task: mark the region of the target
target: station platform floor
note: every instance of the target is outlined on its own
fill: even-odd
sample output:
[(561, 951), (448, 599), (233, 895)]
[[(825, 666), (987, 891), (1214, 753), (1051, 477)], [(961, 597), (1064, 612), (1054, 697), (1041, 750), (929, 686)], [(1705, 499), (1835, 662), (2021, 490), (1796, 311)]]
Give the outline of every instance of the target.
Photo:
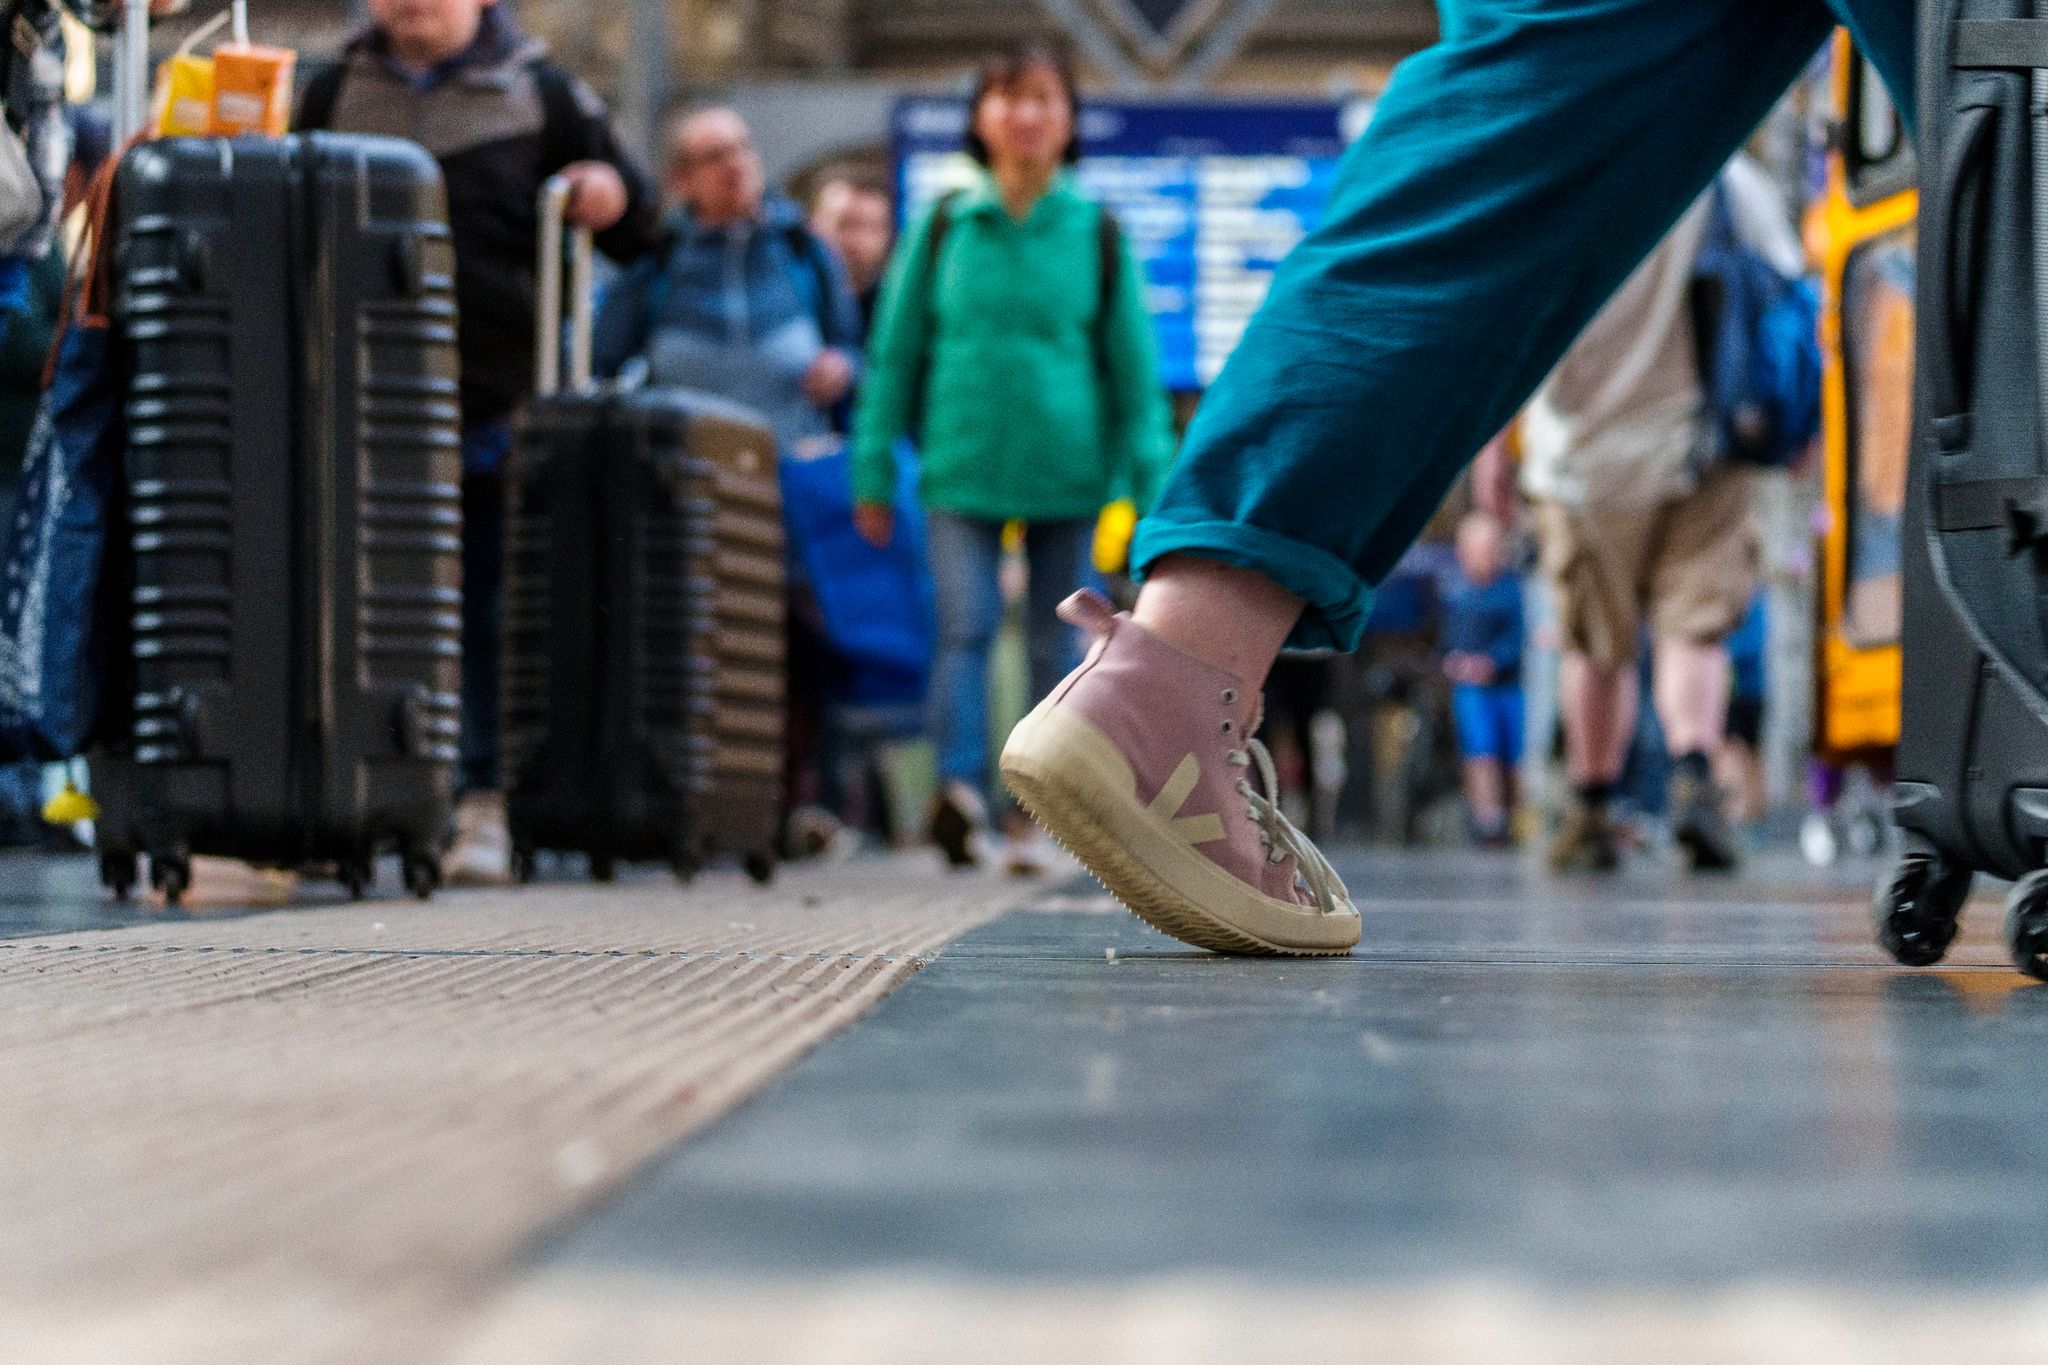
[(1764, 859), (1738, 879), (1692, 880), (1652, 864), (1607, 881), (1552, 880), (1512, 857), (1349, 850), (1337, 858), (1366, 916), (1366, 943), (1348, 960), (1234, 961), (1186, 950), (1130, 919), (1080, 877), (1035, 884), (940, 873), (921, 857), (792, 870), (768, 891), (720, 874), (685, 892), (658, 878), (236, 915), (107, 914), (79, 863), (0, 861), (0, 1359), (29, 1362), (967, 1362), (2035, 1362), (2048, 1354), (2048, 996), (2005, 964), (1989, 889), (1948, 965), (1912, 973), (1888, 965), (1870, 942), (1867, 865), (1826, 873)]

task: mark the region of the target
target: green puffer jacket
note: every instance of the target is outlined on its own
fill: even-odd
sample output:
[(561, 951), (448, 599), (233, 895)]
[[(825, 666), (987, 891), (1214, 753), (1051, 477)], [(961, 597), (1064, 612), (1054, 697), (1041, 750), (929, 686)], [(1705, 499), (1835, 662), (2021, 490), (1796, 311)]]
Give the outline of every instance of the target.
[(917, 425), (922, 500), (929, 507), (988, 520), (1092, 518), (1108, 502), (1127, 497), (1148, 508), (1171, 458), (1173, 435), (1139, 268), (1124, 242), (1104, 318), (1098, 208), (1060, 177), (1022, 222), (1011, 217), (987, 177), (952, 200), (938, 261), (930, 260), (933, 213), (927, 212), (897, 254), (881, 299), (854, 427), (855, 492), (860, 501), (887, 503), (895, 483), (895, 445)]

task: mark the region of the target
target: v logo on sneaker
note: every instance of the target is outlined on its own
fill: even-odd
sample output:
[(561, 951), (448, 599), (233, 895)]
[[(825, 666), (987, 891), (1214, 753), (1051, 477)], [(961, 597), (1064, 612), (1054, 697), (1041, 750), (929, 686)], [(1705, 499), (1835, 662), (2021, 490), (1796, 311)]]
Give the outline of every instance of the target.
[(1194, 816), (1178, 816), (1179, 811), (1200, 781), (1200, 764), (1195, 754), (1189, 753), (1182, 760), (1149, 808), (1150, 814), (1169, 823), (1174, 833), (1193, 846), (1225, 839), (1226, 830), (1219, 816), (1213, 813)]

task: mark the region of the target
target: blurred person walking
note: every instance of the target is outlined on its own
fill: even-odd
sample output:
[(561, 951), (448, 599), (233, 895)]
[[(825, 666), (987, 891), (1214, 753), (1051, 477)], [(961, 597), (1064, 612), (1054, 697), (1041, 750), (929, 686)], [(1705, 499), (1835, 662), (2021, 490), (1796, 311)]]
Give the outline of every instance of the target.
[(1728, 795), (1735, 820), (1743, 824), (1758, 824), (1767, 813), (1768, 795), (1763, 756), (1763, 739), (1767, 712), (1768, 596), (1761, 590), (1755, 594), (1741, 623), (1728, 639), (1732, 684), (1723, 741), (1715, 756), (1715, 780)]
[[(1067, 169), (1078, 159), (1077, 94), (1065, 56), (1045, 45), (1024, 45), (982, 63), (971, 102), (966, 148), (984, 172), (970, 188), (948, 195), (923, 216), (890, 269), (869, 349), (870, 375), (854, 422), (856, 513), (863, 535), (879, 546), (891, 540), (897, 442), (914, 433), (920, 449), (920, 494), (929, 514), (929, 555), (937, 592), (939, 642), (929, 712), (942, 786), (930, 812), (930, 834), (954, 867), (975, 864), (977, 836), (988, 821), (989, 659), (1004, 611), (999, 578), (1004, 523), (1022, 520), (1029, 571), (1027, 610), (1031, 686), (1042, 694), (1076, 661), (1076, 640), (1055, 614), (1057, 605), (1083, 582), (1099, 510), (1121, 497), (1149, 506), (1171, 452), (1170, 421), (1138, 267), (1112, 218), (1076, 189)], [(1025, 820), (1010, 818), (1010, 863), (1020, 873), (1039, 866)]]
[[(0, 137), (11, 143), (13, 174), (0, 191), (9, 197), (0, 214), (9, 227), (0, 245), (0, 551), (12, 542), (30, 433), (42, 403), (44, 371), (57, 326), (67, 266), (57, 231), (73, 149), (72, 125), (63, 98), (65, 47), (58, 7), (49, 0), (18, 0), (6, 8), (7, 32), (0, 53), (0, 105), (5, 105)], [(42, 823), (42, 766), (31, 760), (0, 764), (0, 846), (39, 844), (54, 833)]]
[(1438, 0), (1441, 40), (1400, 64), (1343, 164), (1321, 224), (1292, 253), (1202, 406), (1131, 555), (1145, 587), (1128, 617), (1087, 596), (1067, 609), (1099, 641), (1089, 660), (1015, 731), (1001, 763), (1006, 780), (1114, 893), (1154, 926), (1196, 945), (1230, 952), (1343, 953), (1358, 941), (1361, 922), (1339, 876), (1257, 785), (1271, 765), (1247, 736), (1261, 686), (1282, 646), (1351, 650), (1382, 580), (1481, 445), (1517, 411), (1601, 307), (1716, 176), (1841, 21), (1909, 116), (1914, 107), (1914, 7), (1903, 0), (1569, 0)]
[(1713, 419), (1699, 355), (1711, 319), (1702, 314), (1696, 265), (1719, 216), (1784, 276), (1798, 275), (1802, 252), (1786, 206), (1758, 167), (1739, 156), (1587, 327), (1531, 401), (1524, 423), (1524, 487), (1534, 501), (1542, 568), (1554, 595), (1562, 635), (1561, 716), (1574, 799), (1548, 851), (1556, 872), (1607, 871), (1620, 862), (1619, 837), (1610, 809), (1637, 728), (1639, 643), (1647, 629), (1652, 648), (1651, 696), (1671, 761), (1668, 812), (1679, 848), (1694, 870), (1727, 871), (1739, 863), (1739, 848), (1711, 768), (1726, 728), (1730, 691), (1729, 639), (1756, 591), (1759, 567), (1752, 468), (1706, 452), (1702, 435)]
[(587, 85), (546, 58), (544, 45), (523, 35), (497, 0), (368, 0), (372, 23), (347, 44), (340, 65), (307, 82), (294, 122), (296, 129), (396, 135), (424, 145), (443, 169), (456, 254), (463, 437), (463, 684), (456, 838), (443, 863), (450, 884), (509, 882), (511, 873), (499, 769), (502, 571), (505, 495), (501, 465), (510, 444), (512, 414), (530, 393), (534, 368), (538, 193), (543, 182), (558, 172), (573, 185), (568, 220), (597, 233), (597, 246), (616, 261), (633, 260), (655, 245), (658, 205), (652, 188), (620, 148), (601, 101)]
[(1507, 533), (1500, 520), (1490, 513), (1476, 510), (1459, 522), (1456, 545), (1459, 575), (1447, 594), (1443, 629), (1444, 671), (1452, 683), (1452, 708), (1462, 761), (1463, 787), (1472, 836), (1481, 846), (1502, 847), (1513, 845), (1514, 776), (1523, 750), (1524, 714), (1521, 667), (1525, 638), (1522, 577), (1509, 571)]
[(823, 178), (814, 195), (809, 221), (812, 232), (838, 252), (861, 313), (863, 339), (874, 321), (883, 278), (895, 243), (895, 205), (892, 193), (879, 181), (854, 171), (837, 171)]
[(860, 374), (861, 323), (857, 306), (838, 256), (807, 227), (797, 204), (767, 187), (762, 161), (746, 122), (730, 108), (706, 108), (682, 115), (673, 128), (668, 187), (680, 205), (667, 218), (660, 247), (610, 286), (598, 310), (593, 347), (599, 375), (613, 377), (634, 360), (644, 361), (648, 383), (712, 392), (754, 408), (770, 422), (785, 453), (831, 432), (830, 410), (851, 391)]
[[(651, 384), (711, 392), (756, 410), (770, 423), (784, 461), (825, 457), (843, 420), (834, 421), (859, 378), (863, 321), (839, 257), (806, 223), (797, 204), (767, 186), (763, 163), (746, 122), (732, 109), (712, 107), (684, 113), (672, 127), (668, 182), (678, 205), (666, 220), (661, 247), (615, 281), (598, 308), (593, 345), (595, 370), (607, 378), (638, 364)], [(791, 530), (783, 828), (779, 838), (785, 856), (804, 857), (828, 849), (838, 837), (838, 819), (823, 808), (824, 691), (833, 664), (818, 603), (804, 574), (805, 549)]]

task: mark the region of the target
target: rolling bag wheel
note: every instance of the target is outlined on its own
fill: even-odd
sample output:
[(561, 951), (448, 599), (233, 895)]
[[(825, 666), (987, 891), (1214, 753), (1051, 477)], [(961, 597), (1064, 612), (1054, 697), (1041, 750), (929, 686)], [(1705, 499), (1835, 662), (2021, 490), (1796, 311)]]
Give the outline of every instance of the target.
[(536, 856), (531, 848), (515, 847), (512, 853), (510, 868), (514, 881), (522, 886), (531, 883), (536, 873)]
[(2006, 930), (2014, 964), (2022, 972), (2039, 980), (2048, 981), (2048, 871), (2036, 871), (2020, 879), (2010, 888), (2007, 898)]
[(430, 900), (440, 883), (439, 861), (425, 854), (413, 853), (406, 856), (403, 863), (404, 882), (408, 891), (420, 901)]
[(163, 896), (167, 907), (177, 908), (190, 885), (190, 862), (183, 857), (167, 857), (160, 860), (152, 860), (151, 883)]
[(373, 870), (367, 859), (352, 859), (342, 862), (340, 869), (341, 880), (351, 901), (360, 901), (364, 899), (367, 891), (373, 880)]
[(746, 873), (755, 883), (764, 886), (771, 884), (775, 876), (775, 861), (772, 853), (762, 850), (758, 850), (746, 855), (743, 866)]
[(1879, 943), (1894, 960), (1905, 966), (1927, 966), (1941, 960), (1958, 932), (1958, 917), (1971, 888), (1973, 874), (1968, 869), (1956, 868), (1930, 849), (1915, 848), (1903, 853), (1876, 894), (1875, 903)]
[(99, 861), (100, 879), (116, 903), (126, 903), (130, 898), (138, 879), (137, 856), (131, 853), (102, 852)]
[(686, 886), (693, 883), (703, 864), (701, 858), (693, 852), (685, 850), (676, 852), (670, 860), (671, 869), (679, 882)]
[(595, 881), (602, 883), (610, 883), (616, 878), (616, 863), (613, 855), (593, 853), (588, 856), (590, 874)]

